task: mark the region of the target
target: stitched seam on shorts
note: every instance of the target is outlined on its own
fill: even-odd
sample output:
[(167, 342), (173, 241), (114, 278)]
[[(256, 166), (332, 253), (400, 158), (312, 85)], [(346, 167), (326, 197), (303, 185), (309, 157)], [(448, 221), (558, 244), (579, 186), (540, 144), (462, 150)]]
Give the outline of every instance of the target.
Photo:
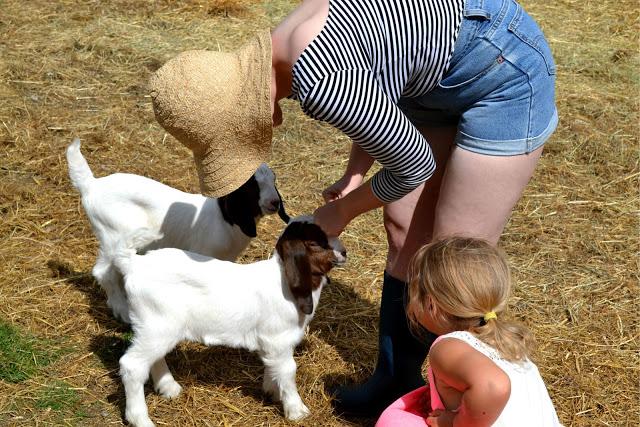
[(459, 83), (455, 85), (447, 86), (442, 85), (440, 81), (437, 86), (445, 90), (450, 90), (459, 88), (463, 86), (468, 85), (474, 82), (483, 77), (495, 68), (499, 66), (498, 58), (502, 56), (500, 54), (499, 57), (494, 60), (492, 64), (484, 70), (479, 73), (473, 77), (463, 82)]
[(497, 16), (490, 29), (486, 33), (482, 35), (486, 40), (490, 40), (500, 25), (503, 21), (509, 9), (509, 0), (503, 0), (500, 11)]
[(527, 138), (513, 139), (509, 140), (501, 139), (498, 140), (479, 138), (461, 131), (459, 131), (459, 134), (477, 141), (481, 142), (502, 143), (525, 143), (527, 140)]
[(554, 112), (549, 122), (543, 131), (535, 137), (531, 137), (532, 145), (536, 143), (539, 139), (544, 138), (548, 138), (553, 132), (557, 126), (558, 120), (557, 108), (554, 108)]
[(535, 93), (534, 92), (534, 88), (531, 82), (531, 78), (527, 73), (527, 83), (530, 89), (529, 106), (529, 116), (527, 134), (527, 153), (531, 151), (532, 139), (531, 135), (533, 123), (533, 118), (534, 114), (533, 109), (533, 102)]
[[(441, 80), (445, 78), (448, 73), (452, 68), (452, 66), (461, 60), (467, 53), (471, 49), (473, 42), (478, 36), (479, 27), (479, 23), (472, 20), (466, 20), (466, 25), (472, 25), (473, 32), (470, 37), (466, 40), (464, 45), (458, 48), (462, 48), (461, 52), (457, 52), (455, 44), (453, 50), (447, 69)], [(465, 19), (464, 16), (460, 23), (457, 36), (456, 43), (458, 42), (462, 32), (463, 26), (465, 23)], [(453, 61), (455, 56), (456, 62)], [(465, 31), (469, 31), (468, 27)]]
[(464, 136), (480, 142), (503, 143), (523, 143), (530, 139), (533, 142), (535, 142), (541, 138), (548, 136), (553, 122), (558, 120), (554, 119), (557, 115), (557, 109), (556, 109), (549, 122), (543, 131), (539, 134), (533, 137), (527, 138), (529, 137), (517, 139), (503, 140), (505, 139), (497, 140), (480, 138), (464, 132), (459, 130), (458, 133)]

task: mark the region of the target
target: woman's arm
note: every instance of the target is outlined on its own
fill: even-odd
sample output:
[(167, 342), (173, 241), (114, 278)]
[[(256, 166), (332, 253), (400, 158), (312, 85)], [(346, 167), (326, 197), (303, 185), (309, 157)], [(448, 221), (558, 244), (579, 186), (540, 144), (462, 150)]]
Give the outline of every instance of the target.
[(357, 144), (352, 143), (351, 150), (347, 167), (343, 175), (336, 183), (325, 189), (322, 193), (325, 202), (330, 202), (344, 197), (349, 193), (361, 185), (368, 171), (373, 163), (374, 159)]
[(433, 426), (476, 427), (490, 426), (495, 422), (506, 405), (510, 395), (510, 381), (508, 375), (487, 357), (464, 342), (454, 338), (445, 338), (432, 348), (429, 355), (430, 365), (437, 383), (462, 393), (459, 408), (451, 407), (451, 402), (446, 403), (442, 392), (443, 402), (448, 409), (443, 412), (435, 413), (427, 419), (427, 424)]
[[(369, 70), (346, 70), (328, 75), (316, 83), (301, 103), (303, 109), (310, 117), (329, 123), (342, 131), (354, 141), (348, 167), (349, 175), (339, 184), (342, 188), (332, 194), (322, 193), (326, 200), (334, 201), (316, 210), (315, 215), (316, 222), (330, 235), (338, 235), (355, 216), (399, 199), (428, 179), (435, 172), (435, 161), (428, 143), (397, 106), (381, 89)], [(366, 184), (357, 186), (371, 165), (375, 158), (383, 167)]]
[(320, 207), (314, 212), (314, 222), (318, 225), (330, 236), (337, 236), (341, 234), (343, 230), (350, 221), (357, 216), (363, 213), (382, 206), (383, 202), (375, 196), (371, 188), (371, 181), (368, 181), (343, 197), (339, 198)]
[(386, 203), (397, 200), (406, 195), (428, 179), (435, 171), (435, 161), (429, 145), (425, 139), (393, 101), (383, 91), (371, 72), (366, 70), (345, 70), (329, 74), (314, 84), (301, 102), (302, 109), (308, 116), (331, 124), (351, 138), (358, 146), (381, 164), (383, 168), (371, 178), (371, 187), (376, 197)]

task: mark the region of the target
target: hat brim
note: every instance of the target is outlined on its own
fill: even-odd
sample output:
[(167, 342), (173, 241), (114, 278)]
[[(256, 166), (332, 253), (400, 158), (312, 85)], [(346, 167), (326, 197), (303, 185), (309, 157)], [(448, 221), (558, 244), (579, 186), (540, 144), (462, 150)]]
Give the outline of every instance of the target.
[(242, 186), (256, 171), (265, 160), (269, 153), (264, 153), (251, 158), (245, 157), (241, 159), (236, 157), (222, 156), (215, 150), (209, 150), (202, 154), (194, 153), (194, 159), (198, 174), (200, 189), (202, 194), (208, 197), (217, 198), (227, 195)]
[(269, 30), (263, 30), (239, 49), (233, 52), (193, 51), (184, 52), (169, 61), (155, 73), (151, 81), (151, 94), (156, 119), (168, 132), (193, 151), (202, 194), (211, 197), (219, 197), (230, 193), (246, 182), (262, 163), (268, 161), (272, 140), (271, 94), (271, 38)]

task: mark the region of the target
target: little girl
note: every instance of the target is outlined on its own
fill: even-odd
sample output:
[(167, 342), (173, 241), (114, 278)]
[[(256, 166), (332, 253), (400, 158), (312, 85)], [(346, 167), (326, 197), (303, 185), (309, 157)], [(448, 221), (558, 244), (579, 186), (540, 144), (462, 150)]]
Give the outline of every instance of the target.
[(506, 308), (511, 286), (510, 273), (505, 257), (499, 250), (482, 240), (456, 237), (426, 245), (418, 251), (412, 261), (407, 314), (413, 329), (423, 327), (441, 336), (430, 346), (428, 375), (430, 385), (418, 389), (400, 398), (385, 410), (377, 422), (376, 427), (404, 426), (530, 426), (540, 427), (561, 426), (546, 388), (536, 366), (528, 358), (532, 342), (531, 334), (523, 327), (507, 321), (501, 316)]

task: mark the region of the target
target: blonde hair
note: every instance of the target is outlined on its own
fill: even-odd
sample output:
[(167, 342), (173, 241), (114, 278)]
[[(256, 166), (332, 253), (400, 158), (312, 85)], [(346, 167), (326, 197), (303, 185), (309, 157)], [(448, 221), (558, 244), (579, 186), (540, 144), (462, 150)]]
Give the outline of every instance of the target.
[[(437, 323), (448, 329), (469, 331), (482, 341), (497, 349), (506, 360), (519, 361), (529, 357), (533, 346), (533, 337), (525, 327), (505, 319), (501, 314), (505, 311), (511, 288), (510, 270), (503, 252), (483, 240), (474, 238), (452, 237), (423, 246), (412, 259), (410, 269), (408, 316), (413, 329), (419, 329), (419, 319), (429, 310)], [(498, 318), (485, 320), (485, 314), (495, 312)]]

